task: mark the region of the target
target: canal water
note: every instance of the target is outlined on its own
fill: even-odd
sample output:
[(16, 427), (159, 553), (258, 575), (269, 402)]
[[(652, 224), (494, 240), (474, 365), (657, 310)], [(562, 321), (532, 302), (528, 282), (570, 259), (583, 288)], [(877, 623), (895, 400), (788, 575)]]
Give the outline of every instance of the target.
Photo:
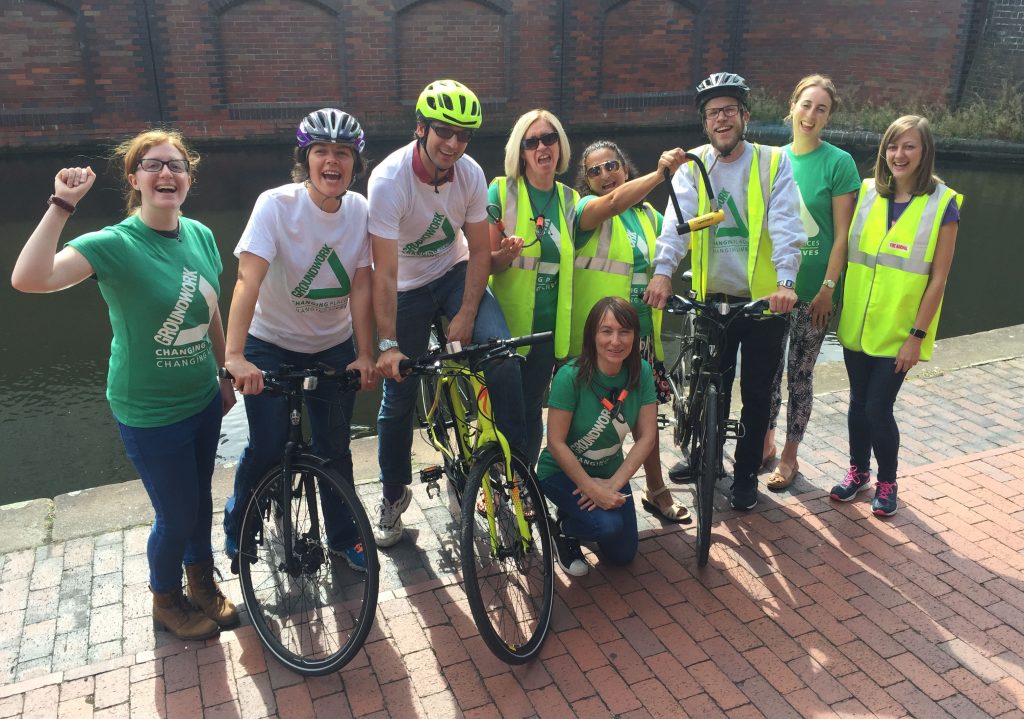
[[(104, 395), (110, 334), (105, 305), (91, 281), (53, 295), (23, 295), (12, 290), (7, 279), (19, 250), (41, 216), (59, 167), (89, 163), (102, 176), (68, 224), (62, 240), (115, 222), (124, 214), (116, 179), (109, 174), (102, 147), (73, 153), (0, 156), (0, 174), (6, 178), (0, 201), (0, 263), (4, 278), (0, 285), (3, 337), (0, 347), (0, 467), (0, 505), (130, 479), (137, 476), (125, 456)], [(1024, 261), (1024, 246), (1010, 212), (1024, 194), (1024, 175), (1019, 167), (943, 161), (940, 154), (939, 171), (948, 184), (966, 196), (955, 261), (946, 294), (939, 337), (959, 335), (1024, 323), (1024, 306), (1015, 295)], [(221, 305), (226, 318), (237, 263), (231, 253), (260, 191), (289, 181), (291, 146), (258, 146), (247, 148), (207, 147), (185, 213), (213, 228), (224, 262)], [(650, 170), (663, 148), (700, 145), (700, 137), (662, 132), (620, 134), (618, 139), (643, 171)], [(234, 462), (246, 438), (245, 419), (241, 401), (225, 420), (219, 462)], [(476, 138), (469, 151), (489, 177), (502, 173), (503, 139)], [(364, 395), (357, 400), (354, 437), (373, 435), (378, 396)], [(378, 161), (404, 141), (400, 138), (369, 143), (369, 157)], [(862, 176), (872, 172), (873, 157), (855, 152)], [(841, 360), (841, 353), (834, 341), (824, 349), (822, 361)], [(664, 185), (649, 198), (659, 210), (668, 203)], [(573, 136), (574, 158), (594, 137)], [(365, 193), (365, 179), (354, 188)]]

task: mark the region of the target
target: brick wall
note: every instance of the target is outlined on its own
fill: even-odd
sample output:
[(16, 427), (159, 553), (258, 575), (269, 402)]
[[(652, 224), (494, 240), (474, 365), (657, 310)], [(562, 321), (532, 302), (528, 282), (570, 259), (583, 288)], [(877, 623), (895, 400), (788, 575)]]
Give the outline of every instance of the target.
[(845, 0), (725, 0), (719, 3), (671, 0), (167, 0), (0, 0), (0, 150), (110, 140), (159, 122), (178, 126), (193, 139), (267, 142), (288, 140), (300, 115), (319, 106), (338, 105), (354, 112), (374, 135), (403, 135), (412, 129), (412, 106), (419, 90), (431, 79), (452, 75), (475, 89), (485, 106), (485, 130), (503, 134), (524, 110), (545, 105), (575, 127), (670, 126), (693, 121), (692, 87), (711, 70), (730, 68), (745, 75), (755, 85), (786, 96), (797, 77), (814, 70), (833, 74), (843, 91), (884, 100), (916, 95), (933, 100), (957, 100), (973, 62), (986, 57), (986, 39), (1004, 58), (1016, 53), (1009, 75), (1020, 78), (1022, 0), (867, 0), (855, 6)]
[(979, 34), (977, 54), (967, 74), (963, 89), (963, 96), (967, 101), (975, 95), (990, 99), (998, 97), (1005, 83), (1016, 86), (1017, 93), (1021, 92), (1021, 83), (1024, 78), (1024, 0), (988, 0)]

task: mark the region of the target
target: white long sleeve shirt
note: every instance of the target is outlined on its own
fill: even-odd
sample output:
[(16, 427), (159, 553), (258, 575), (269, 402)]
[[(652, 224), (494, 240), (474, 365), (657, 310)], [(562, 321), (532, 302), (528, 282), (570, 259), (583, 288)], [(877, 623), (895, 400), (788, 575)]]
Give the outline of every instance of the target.
[[(725, 221), (709, 229), (708, 291), (746, 297), (751, 295), (747, 275), (749, 232), (747, 220), (747, 190), (754, 149), (751, 144), (744, 141), (741, 155), (733, 162), (715, 161), (709, 169), (709, 177), (720, 208), (726, 211)], [(788, 158), (782, 153), (772, 191), (766, 201), (768, 232), (772, 245), (772, 261), (779, 281), (796, 280), (801, 256), (800, 249), (807, 240), (800, 214), (800, 199)], [(657, 240), (653, 274), (671, 276), (689, 250), (690, 234), (679, 235), (676, 229), (678, 221), (673, 205), (669, 201), (661, 233)], [(672, 187), (679, 201), (684, 221), (697, 215), (698, 197), (696, 181), (701, 181), (687, 165), (682, 165), (672, 179)], [(694, 154), (703, 155), (707, 146), (693, 150)]]

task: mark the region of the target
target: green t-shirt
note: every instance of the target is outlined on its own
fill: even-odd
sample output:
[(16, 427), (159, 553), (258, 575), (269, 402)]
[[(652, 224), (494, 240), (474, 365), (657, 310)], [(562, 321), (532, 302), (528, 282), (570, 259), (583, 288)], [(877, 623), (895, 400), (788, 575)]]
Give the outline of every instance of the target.
[[(791, 143), (785, 149), (792, 165), (794, 178), (798, 186), (801, 199), (801, 216), (809, 241), (801, 248), (802, 257), (795, 288), (799, 299), (808, 302), (814, 299), (820, 289), (826, 273), (828, 261), (834, 242), (834, 231), (832, 201), (834, 197), (858, 190), (861, 182), (855, 163), (849, 153), (823, 141), (820, 146), (810, 153), (794, 155)], [(838, 292), (834, 298), (838, 302)]]
[[(645, 214), (643, 208), (634, 206), (623, 212), (618, 217), (622, 221), (633, 251), (633, 268), (634, 278), (639, 280), (640, 276), (646, 277), (643, 282), (631, 282), (629, 300), (639, 315), (641, 336), (652, 337), (654, 332), (651, 307), (642, 301), (647, 285), (652, 275), (652, 264), (653, 258), (649, 257), (649, 247), (640, 218)], [(594, 234), (601, 230), (601, 224), (591, 230), (584, 230), (579, 227), (579, 220), (586, 205), (598, 197), (594, 195), (587, 195), (580, 198), (576, 208), (577, 225), (575, 229), (576, 245), (578, 249), (584, 247)], [(654, 210), (655, 222), (655, 238), (660, 235), (663, 222), (663, 215)]]
[[(613, 378), (598, 371), (589, 387), (578, 387), (575, 380), (578, 372), (576, 360), (571, 360), (556, 373), (551, 385), (548, 403), (549, 407), (572, 412), (572, 418), (566, 442), (583, 468), (591, 477), (605, 479), (611, 477), (624, 461), (622, 444), (626, 435), (636, 424), (641, 406), (656, 403), (656, 396), (651, 366), (645, 361), (641, 361), (639, 386), (630, 392), (622, 404), (619, 418), (611, 418), (609, 410), (601, 405), (601, 399), (613, 394), (617, 396), (628, 380), (628, 372), (625, 367)], [(540, 455), (537, 476), (542, 480), (562, 471), (546, 447)]]
[[(544, 229), (541, 240), (540, 270), (537, 277), (533, 324), (533, 333), (555, 330), (558, 295), (558, 271), (560, 256), (559, 246), (551, 234), (552, 228), (557, 226), (563, 213), (561, 185), (556, 181), (551, 191), (543, 191), (535, 188), (523, 177), (527, 190), (532, 216), (543, 215), (545, 219)], [(488, 203), (500, 205), (498, 183), (504, 178), (495, 178), (488, 187)], [(515, 218), (502, 218), (505, 224), (507, 234), (512, 235), (515, 231)], [(536, 239), (535, 230), (531, 229), (530, 233), (523, 237), (524, 244), (532, 242)], [(544, 272), (544, 268), (552, 268), (555, 272)], [(493, 225), (493, 220), (488, 216), (488, 221)]]
[(180, 239), (169, 239), (148, 228), (136, 214), (113, 226), (81, 236), (67, 243), (89, 260), (108, 308), (113, 335), (108, 375), (107, 396), (116, 419), (132, 427), (157, 427), (175, 423), (201, 412), (218, 392), (217, 365), (207, 331), (217, 305), (222, 262), (211, 231), (200, 223), (180, 217)]

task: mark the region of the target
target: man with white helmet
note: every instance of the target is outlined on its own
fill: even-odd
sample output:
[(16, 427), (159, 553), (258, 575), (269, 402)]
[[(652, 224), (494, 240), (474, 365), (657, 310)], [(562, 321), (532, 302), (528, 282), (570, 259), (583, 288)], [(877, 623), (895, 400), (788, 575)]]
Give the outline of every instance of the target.
[[(744, 140), (749, 118), (749, 89), (741, 75), (719, 71), (698, 84), (695, 100), (709, 144), (693, 150), (707, 166), (714, 194), (726, 216), (722, 223), (686, 236), (677, 233), (677, 223), (709, 211), (711, 203), (692, 163), (677, 170), (671, 183), (684, 216), (676, 219), (673, 205), (668, 206), (654, 261), (654, 275), (645, 293), (645, 302), (662, 308), (672, 291), (671, 276), (692, 245), (693, 288), (699, 300), (737, 301), (768, 298), (772, 313), (787, 314), (796, 303), (795, 281), (806, 236), (800, 216), (800, 200), (789, 161), (781, 148), (757, 145)], [(751, 510), (757, 503), (757, 472), (769, 419), (772, 378), (782, 358), (785, 319), (769, 316), (740, 318), (730, 324), (722, 357), (724, 395), (727, 414), (738, 354), (742, 350), (741, 379), (743, 435), (737, 440), (731, 505), (738, 510)], [(677, 481), (688, 475), (688, 467), (681, 463), (670, 469), (669, 477)]]

